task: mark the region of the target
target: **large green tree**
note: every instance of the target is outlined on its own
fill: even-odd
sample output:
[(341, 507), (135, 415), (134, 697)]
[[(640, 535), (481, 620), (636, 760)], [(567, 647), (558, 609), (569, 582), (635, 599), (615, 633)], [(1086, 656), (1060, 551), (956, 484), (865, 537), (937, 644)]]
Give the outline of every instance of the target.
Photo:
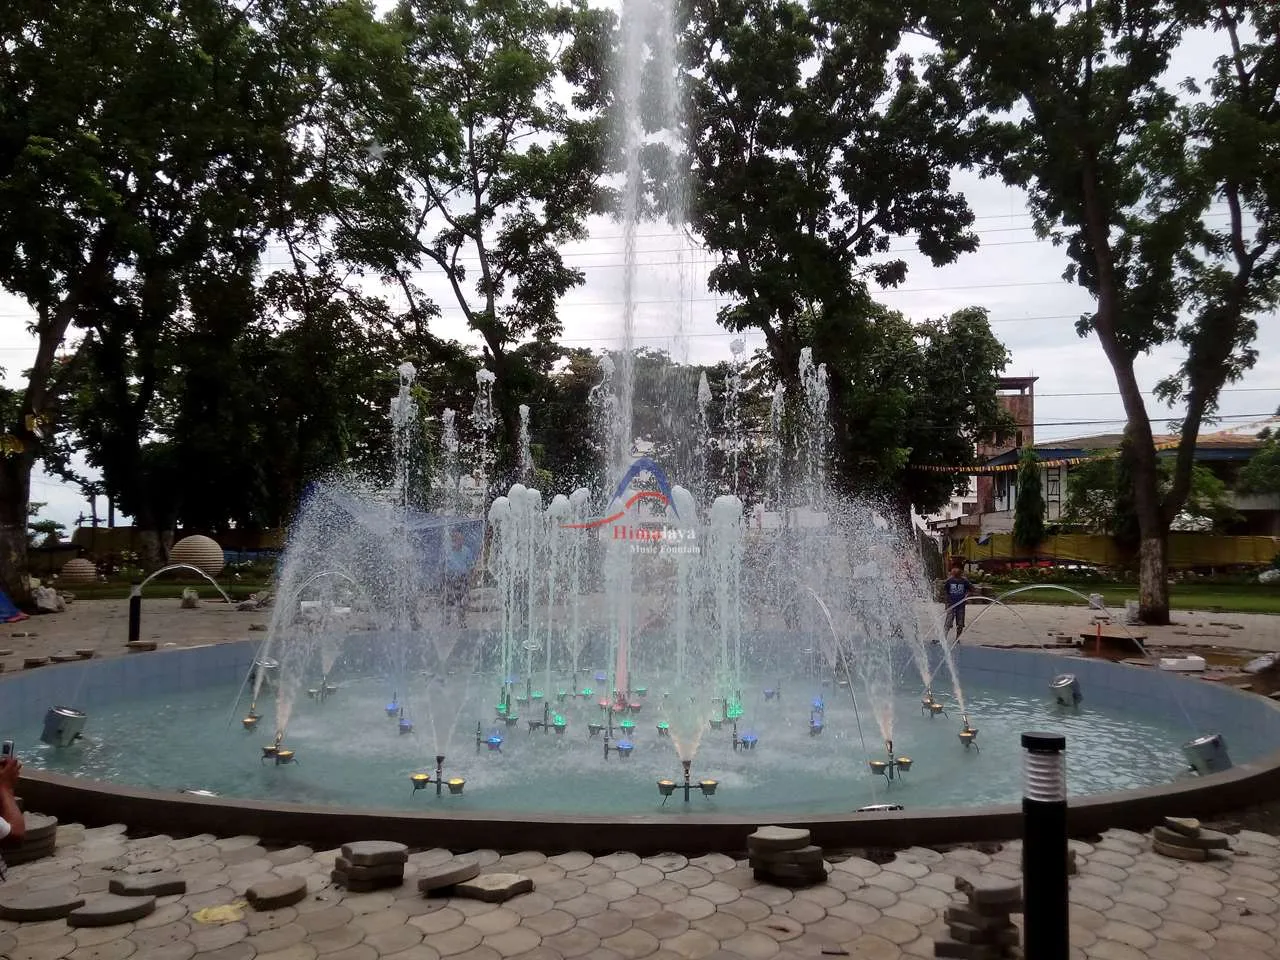
[[(88, 345), (116, 421), (93, 454), (120, 476), (153, 470), (136, 456), (167, 323), (193, 275), (207, 271), (227, 276), (249, 269), (262, 233), (256, 227), (262, 186), (268, 179), (276, 129), (269, 89), (279, 54), (258, 26), (286, 1), (255, 3), (253, 17), (224, 0), (187, 0), (179, 5), (151, 0), (122, 4), (14, 0), (0, 12), (0, 284), (32, 307), (37, 350), (0, 465), (0, 584), (21, 600), (28, 594), (24, 571), (25, 518), (31, 468), (58, 421), (57, 396), (67, 388), (58, 382), (56, 358), (74, 325), (93, 334)], [(139, 512), (155, 505), (139, 500)]]
[(875, 339), (873, 313), (866, 308), (865, 282), (898, 285), (907, 273), (906, 261), (887, 255), (892, 239), (907, 236), (938, 266), (977, 246), (972, 213), (951, 180), (953, 168), (968, 161), (971, 141), (965, 123), (964, 99), (950, 74), (934, 60), (919, 61), (898, 52), (910, 16), (903, 4), (876, 0), (844, 2), (777, 0), (694, 0), (685, 39), (690, 107), (688, 126), (691, 227), (720, 258), (710, 275), (711, 288), (733, 299), (718, 318), (729, 330), (761, 330), (780, 377), (796, 397), (800, 349), (813, 344), (818, 362), (831, 361), (822, 347), (833, 341), (869, 347)]
[[(551, 341), (560, 331), (558, 298), (584, 281), (584, 274), (564, 261), (561, 245), (586, 237), (586, 217), (606, 208), (600, 180), (606, 141), (599, 76), (608, 48), (612, 16), (579, 3), (561, 5), (542, 0), (449, 0), (445, 3), (404, 0), (386, 19), (402, 47), (408, 73), (399, 98), (369, 97), (369, 90), (349, 92), (349, 117), (368, 132), (368, 161), (349, 186), (361, 194), (361, 202), (340, 205), (336, 244), (345, 259), (376, 269), (401, 291), (414, 313), (422, 310), (422, 293), (414, 279), (424, 271), (444, 277), (453, 295), (449, 305), (482, 340), (484, 365), (494, 374), (502, 463), (509, 468), (517, 445), (519, 386), (525, 379), (515, 347), (524, 340)], [(442, 135), (444, 141), (422, 150), (420, 139), (424, 123)]]
[[(1168, 623), (1166, 536), (1191, 491), (1196, 435), (1217, 407), (1220, 389), (1254, 364), (1257, 320), (1280, 300), (1280, 109), (1280, 13), (1273, 3), (1181, 0), (930, 0), (924, 26), (938, 40), (960, 83), (994, 120), (990, 142), (992, 169), (1027, 190), (1037, 227), (1063, 245), (1070, 264), (1066, 276), (1093, 295), (1096, 307), (1077, 324), (1081, 335), (1094, 335), (1111, 365), (1126, 413), (1135, 510), (1140, 530), (1140, 611), (1145, 622)], [(1136, 360), (1158, 345), (1176, 343), (1186, 359), (1160, 386), (1161, 399), (1182, 403), (1181, 442), (1169, 486), (1162, 486), (1147, 404), (1135, 368)], [(1169, 74), (1172, 54), (1194, 29), (1197, 44), (1216, 43), (1219, 53), (1207, 76), (1186, 79)]]

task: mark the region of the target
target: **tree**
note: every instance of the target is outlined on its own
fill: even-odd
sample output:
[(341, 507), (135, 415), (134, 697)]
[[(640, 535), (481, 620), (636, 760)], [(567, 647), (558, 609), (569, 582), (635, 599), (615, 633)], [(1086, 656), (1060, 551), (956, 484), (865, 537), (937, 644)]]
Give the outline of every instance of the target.
[[(209, 320), (189, 307), (194, 298), (215, 292), (218, 300), (246, 296), (266, 234), (265, 214), (272, 186), (290, 173), (287, 133), (305, 110), (290, 76), (305, 45), (291, 30), (306, 14), (335, 5), (327, 0), (258, 0), (243, 10), (221, 0), (187, 0), (177, 5), (154, 0), (111, 6), (85, 2), (50, 5), (20, 0), (0, 14), (5, 98), (0, 108), (0, 284), (27, 300), (36, 314), (37, 359), (30, 372), (15, 435), (17, 452), (0, 462), (0, 581), (12, 589), (24, 566), (10, 546), (8, 518), (26, 503), (31, 465), (60, 421), (55, 400), (80, 385), (77, 428), (94, 464), (103, 470), (105, 491), (139, 522), (152, 564), (162, 557), (160, 538), (177, 513), (174, 450), (153, 436), (165, 413), (158, 405), (184, 319)], [(71, 363), (57, 364), (56, 355), (73, 325), (87, 332)]]
[[(731, 330), (759, 329), (790, 397), (797, 398), (800, 349), (811, 344), (816, 362), (835, 363), (836, 349), (876, 350), (876, 311), (871, 308), (865, 280), (896, 286), (908, 269), (902, 257), (886, 257), (892, 239), (909, 235), (935, 266), (945, 264), (977, 246), (972, 213), (951, 183), (951, 170), (970, 159), (962, 95), (938, 60), (896, 55), (908, 20), (903, 4), (874, 0), (840, 3), (775, 0), (699, 0), (690, 6), (686, 44), (688, 59), (691, 227), (720, 258), (710, 275), (710, 287), (735, 301), (720, 311), (719, 321)], [(663, 180), (665, 159), (658, 155), (651, 178)]]
[[(1093, 294), (1096, 309), (1076, 325), (1081, 335), (1095, 334), (1115, 374), (1130, 434), (1134, 503), (1140, 531), (1140, 616), (1151, 624), (1168, 623), (1166, 535), (1191, 492), (1196, 435), (1216, 409), (1220, 389), (1253, 365), (1257, 318), (1280, 301), (1280, 170), (1273, 161), (1280, 144), (1280, 116), (1274, 108), (1280, 83), (1279, 19), (1273, 4), (1187, 0), (1007, 0), (955, 3), (933, 0), (926, 8), (925, 27), (940, 43), (962, 84), (989, 115), (991, 169), (1027, 191), (1037, 229), (1064, 245), (1070, 264), (1065, 276)], [(1179, 370), (1160, 384), (1160, 399), (1182, 402), (1181, 442), (1169, 486), (1162, 486), (1149, 414), (1135, 370), (1135, 360), (1157, 345), (1178, 342), (1187, 358)], [(1172, 54), (1189, 30), (1211, 28), (1223, 49), (1207, 82), (1188, 78), (1180, 94), (1167, 72)], [(1223, 222), (1210, 207), (1224, 204)]]
[(1042, 491), (1040, 460), (1031, 446), (1023, 447), (1019, 458), (1013, 536), (1014, 545), (1033, 553), (1045, 537), (1045, 504)]
[(35, 547), (42, 544), (55, 545), (60, 542), (61, 534), (65, 529), (65, 525), (51, 519), (38, 519), (40, 511), (47, 505), (43, 502), (34, 502), (29, 503), (28, 542), (29, 547)]
[[(973, 462), (977, 441), (1012, 433), (1012, 420), (997, 398), (998, 379), (1008, 360), (1008, 351), (991, 330), (985, 309), (967, 308), (942, 319), (913, 323), (904, 315), (880, 305), (865, 294), (857, 302), (856, 315), (847, 319), (829, 318), (799, 329), (806, 340), (816, 328), (824, 338), (818, 346), (829, 370), (833, 463), (843, 489), (865, 496), (882, 497), (904, 519), (912, 508), (924, 514), (940, 509), (956, 493), (967, 492), (967, 476), (918, 468)], [(787, 374), (769, 359), (769, 382), (786, 382)], [(862, 331), (859, 337), (834, 337), (839, 329)]]
[(1262, 445), (1241, 469), (1236, 481), (1236, 490), (1242, 494), (1253, 495), (1271, 495), (1280, 494), (1280, 436), (1268, 432)]
[[(336, 244), (344, 258), (380, 272), (404, 294), (412, 314), (425, 309), (412, 277), (424, 269), (439, 270), (450, 283), (455, 307), (484, 343), (484, 364), (496, 377), (494, 397), (500, 420), (502, 453), (509, 468), (519, 434), (516, 344), (525, 339), (548, 341), (560, 332), (557, 299), (584, 281), (584, 273), (566, 263), (559, 246), (586, 237), (585, 218), (606, 208), (600, 182), (605, 142), (598, 77), (613, 17), (578, 2), (561, 6), (542, 0), (450, 0), (444, 4), (405, 0), (386, 19), (407, 56), (407, 84), (396, 100), (375, 100), (357, 90), (348, 95), (351, 118), (369, 132), (368, 160), (355, 174), (349, 189), (362, 192), (361, 203), (340, 205)], [(424, 127), (442, 138), (422, 149)]]

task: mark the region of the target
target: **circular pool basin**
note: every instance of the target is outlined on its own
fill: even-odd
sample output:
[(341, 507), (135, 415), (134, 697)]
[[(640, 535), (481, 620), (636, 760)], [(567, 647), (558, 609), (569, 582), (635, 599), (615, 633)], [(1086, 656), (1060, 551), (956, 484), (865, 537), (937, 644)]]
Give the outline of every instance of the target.
[[(693, 760), (692, 777), (718, 780), (714, 796), (675, 794), (664, 803), (656, 781), (682, 778), (672, 742), (657, 733), (659, 690), (651, 690), (626, 737), (636, 745), (630, 757), (604, 756), (603, 737), (589, 738), (586, 727), (600, 709), (585, 702), (554, 703), (569, 728), (564, 735), (529, 731), (527, 721), (543, 715), (535, 703), (520, 704), (520, 724), (498, 725), (487, 686), (478, 681), (465, 699), (418, 705), (404, 698), (415, 729), (402, 735), (386, 713), (387, 685), (377, 678), (345, 677), (328, 701), (298, 700), (284, 745), (296, 752), (297, 764), (261, 763), (261, 747), (270, 741), (272, 709), (263, 703), (261, 728), (247, 734), (238, 723), (248, 703), (235, 697), (256, 650), (243, 642), (67, 665), (0, 679), (0, 724), (18, 743), (30, 774), (23, 793), (42, 810), (85, 821), (135, 818), (156, 829), (256, 823), (260, 835), (313, 839), (331, 832), (338, 838), (367, 823), (383, 836), (418, 837), (424, 829), (443, 830), (473, 846), (521, 846), (676, 849), (732, 846), (757, 822), (804, 823), (829, 842), (891, 841), (895, 829), (909, 842), (972, 839), (1016, 833), (1022, 762), (1017, 735), (1028, 729), (1049, 729), (1067, 735), (1069, 788), (1075, 825), (1112, 824), (1178, 811), (1207, 812), (1280, 794), (1280, 711), (1268, 700), (1158, 671), (1032, 652), (963, 647), (958, 663), (979, 751), (962, 748), (954, 701), (945, 688), (934, 689), (950, 716), (926, 716), (918, 692), (904, 683), (894, 704), (894, 758), (910, 757), (910, 769), (889, 780), (871, 773), (867, 760), (887, 757), (880, 730), (865, 703), (856, 711), (847, 689), (802, 678), (783, 679), (783, 697), (765, 700), (762, 683), (745, 693), (739, 732), (759, 736), (753, 750), (733, 750), (732, 723), (707, 730)], [(1212, 778), (1189, 775), (1180, 747), (1205, 731), (1224, 734), (1236, 767)], [(55, 703), (79, 706), (90, 714), (82, 741), (62, 750), (37, 744), (42, 714)], [(413, 791), (412, 773), (433, 772), (436, 751), (445, 754), (445, 776), (466, 778), (463, 793)], [(1084, 698), (1077, 709), (1058, 707), (1048, 692), (1052, 677), (1068, 668), (1079, 677)], [(822, 735), (810, 735), (814, 696), (823, 698)], [(504, 737), (501, 752), (476, 746), (476, 723), (485, 742), (494, 731)], [(857, 814), (858, 807), (885, 803), (904, 806), (901, 813)], [(183, 795), (182, 790), (212, 791), (217, 797)]]

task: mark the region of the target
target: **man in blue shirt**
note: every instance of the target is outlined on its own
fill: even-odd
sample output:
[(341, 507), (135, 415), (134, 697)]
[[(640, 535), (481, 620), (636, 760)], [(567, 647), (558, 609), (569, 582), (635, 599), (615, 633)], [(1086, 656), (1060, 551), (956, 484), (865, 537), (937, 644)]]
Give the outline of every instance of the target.
[(474, 553), (466, 541), (463, 531), (455, 526), (450, 533), (450, 542), (445, 551), (444, 560), (444, 589), (445, 597), (444, 620), (446, 625), (452, 621), (452, 613), (456, 611), (458, 626), (465, 628), (471, 573), (475, 560)]
[(944, 583), (946, 610), (944, 621), (944, 636), (948, 633), (954, 623), (957, 644), (965, 627), (966, 604), (973, 587), (973, 583), (963, 576), (963, 569), (961, 563), (954, 563), (951, 569), (951, 575)]

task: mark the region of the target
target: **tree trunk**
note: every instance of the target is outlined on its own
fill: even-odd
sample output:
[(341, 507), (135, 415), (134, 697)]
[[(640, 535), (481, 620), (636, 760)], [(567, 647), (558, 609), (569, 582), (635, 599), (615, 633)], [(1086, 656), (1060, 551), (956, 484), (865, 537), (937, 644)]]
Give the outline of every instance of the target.
[(1129, 436), (1134, 499), (1141, 541), (1139, 561), (1140, 595), (1140, 618), (1148, 625), (1166, 625), (1169, 621), (1165, 544), (1168, 532), (1168, 522), (1161, 501), (1157, 460), (1150, 418), (1134, 370), (1135, 354), (1121, 342), (1118, 329), (1121, 308), (1120, 287), (1113, 264), (1108, 224), (1096, 184), (1092, 156), (1082, 158), (1081, 180), (1087, 235), (1093, 247), (1098, 276), (1097, 305), (1094, 328), (1113, 371), (1125, 410)]
[(1144, 623), (1155, 625), (1169, 624), (1169, 596), (1167, 574), (1167, 540), (1163, 537), (1144, 537), (1141, 543), (1139, 562), (1140, 598), (1139, 596), (1140, 616)]
[(173, 530), (150, 508), (140, 508), (135, 517), (135, 522), (138, 538), (139, 565), (145, 574), (153, 572), (166, 564), (168, 557), (168, 549), (173, 543)]
[(0, 587), (18, 606), (31, 606), (31, 587), (28, 566), (28, 537), (27, 533), (30, 485), (30, 476), (34, 459), (27, 451), (6, 455), (0, 454)]

